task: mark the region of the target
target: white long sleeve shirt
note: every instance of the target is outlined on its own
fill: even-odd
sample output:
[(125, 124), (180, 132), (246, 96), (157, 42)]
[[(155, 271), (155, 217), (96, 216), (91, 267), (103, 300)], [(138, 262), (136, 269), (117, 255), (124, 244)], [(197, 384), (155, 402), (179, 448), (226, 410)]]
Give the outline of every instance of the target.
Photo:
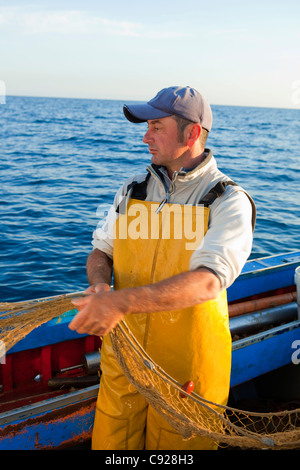
[[(210, 212), (207, 232), (199, 246), (193, 252), (190, 262), (190, 270), (194, 270), (200, 267), (205, 267), (213, 271), (220, 280), (222, 288), (228, 288), (238, 276), (251, 252), (253, 237), (252, 216), (253, 208), (248, 196), (240, 186), (227, 186), (224, 194), (216, 199), (210, 206)], [(218, 170), (216, 161), (211, 151), (206, 150), (206, 157), (197, 167), (191, 170), (182, 170), (174, 173), (171, 181), (164, 167), (160, 167), (160, 171), (163, 176), (163, 181), (151, 167), (147, 167), (151, 174), (147, 186), (147, 195), (146, 200), (160, 203), (168, 195), (168, 203), (196, 205), (219, 181), (230, 181), (228, 177)], [(99, 225), (93, 234), (93, 247), (102, 251), (112, 258), (114, 242), (114, 225), (118, 215), (116, 209), (123, 198), (128, 197), (127, 189), (132, 181), (140, 182), (145, 180), (145, 173), (128, 179), (116, 194), (114, 202), (103, 225)]]

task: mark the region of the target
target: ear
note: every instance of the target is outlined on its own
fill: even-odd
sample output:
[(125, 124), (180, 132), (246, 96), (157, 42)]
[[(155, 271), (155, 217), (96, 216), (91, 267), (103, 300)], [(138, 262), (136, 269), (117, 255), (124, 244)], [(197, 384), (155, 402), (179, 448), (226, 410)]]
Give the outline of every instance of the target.
[(202, 128), (200, 124), (196, 123), (194, 124), (193, 124), (187, 129), (188, 133), (187, 138), (187, 145), (190, 147), (192, 147), (196, 142), (199, 138), (201, 134)]

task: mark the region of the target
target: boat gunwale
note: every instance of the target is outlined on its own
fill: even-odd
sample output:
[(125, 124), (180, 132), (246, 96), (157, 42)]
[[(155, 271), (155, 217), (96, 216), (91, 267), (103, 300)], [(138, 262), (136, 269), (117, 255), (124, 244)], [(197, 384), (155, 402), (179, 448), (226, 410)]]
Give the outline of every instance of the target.
[(291, 331), (295, 329), (300, 328), (300, 318), (291, 322), (275, 327), (269, 329), (247, 337), (232, 342), (232, 352), (237, 351), (241, 349), (262, 341), (267, 340), (279, 334), (282, 334), (286, 332)]
[(4, 426), (22, 420), (35, 417), (44, 413), (53, 411), (63, 407), (87, 400), (91, 398), (96, 398), (98, 394), (99, 384), (97, 384), (78, 390), (66, 392), (66, 394), (37, 402), (33, 404), (22, 406), (12, 410), (0, 413), (0, 426)]

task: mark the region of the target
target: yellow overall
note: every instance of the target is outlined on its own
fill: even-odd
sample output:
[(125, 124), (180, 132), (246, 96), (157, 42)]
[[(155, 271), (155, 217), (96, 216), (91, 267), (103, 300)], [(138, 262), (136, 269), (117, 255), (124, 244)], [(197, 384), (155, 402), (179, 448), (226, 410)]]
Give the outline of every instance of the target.
[[(150, 357), (178, 382), (183, 384), (191, 379), (195, 385), (194, 392), (215, 403), (226, 404), (229, 392), (231, 361), (231, 338), (229, 328), (228, 312), (226, 291), (222, 291), (216, 299), (193, 307), (175, 311), (145, 314), (130, 314), (124, 318), (130, 329)], [(131, 199), (124, 214), (120, 214), (115, 227), (114, 256), (114, 288), (119, 289), (155, 283), (188, 270), (190, 258), (194, 250), (199, 244), (207, 229), (209, 212), (209, 208), (201, 206), (191, 206), (176, 204), (165, 204), (157, 214), (158, 203)], [(197, 437), (185, 440), (156, 412), (125, 378), (114, 356), (108, 335), (103, 340), (101, 355), (101, 364), (102, 374), (95, 418), (92, 442), (92, 449), (111, 450), (177, 450), (216, 449), (215, 443), (205, 437)]]

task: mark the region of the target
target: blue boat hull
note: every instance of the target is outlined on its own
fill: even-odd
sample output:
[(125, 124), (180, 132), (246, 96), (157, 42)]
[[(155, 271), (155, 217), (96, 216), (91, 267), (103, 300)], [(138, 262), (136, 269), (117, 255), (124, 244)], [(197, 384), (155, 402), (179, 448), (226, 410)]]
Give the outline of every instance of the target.
[(292, 356), (294, 352), (293, 345), (295, 341), (300, 340), (300, 319), (285, 325), (273, 328), (265, 332), (256, 334), (245, 339), (238, 340), (233, 342), (232, 353), (231, 387), (239, 385), (256, 377), (284, 366), (290, 364), (292, 360)]
[(98, 392), (98, 386), (91, 386), (82, 391), (70, 392), (61, 398), (42, 401), (35, 405), (30, 405), (19, 408), (12, 413), (1, 413), (0, 418), (0, 450), (33, 450), (64, 449), (90, 439), (93, 423), (95, 411), (95, 402)]

